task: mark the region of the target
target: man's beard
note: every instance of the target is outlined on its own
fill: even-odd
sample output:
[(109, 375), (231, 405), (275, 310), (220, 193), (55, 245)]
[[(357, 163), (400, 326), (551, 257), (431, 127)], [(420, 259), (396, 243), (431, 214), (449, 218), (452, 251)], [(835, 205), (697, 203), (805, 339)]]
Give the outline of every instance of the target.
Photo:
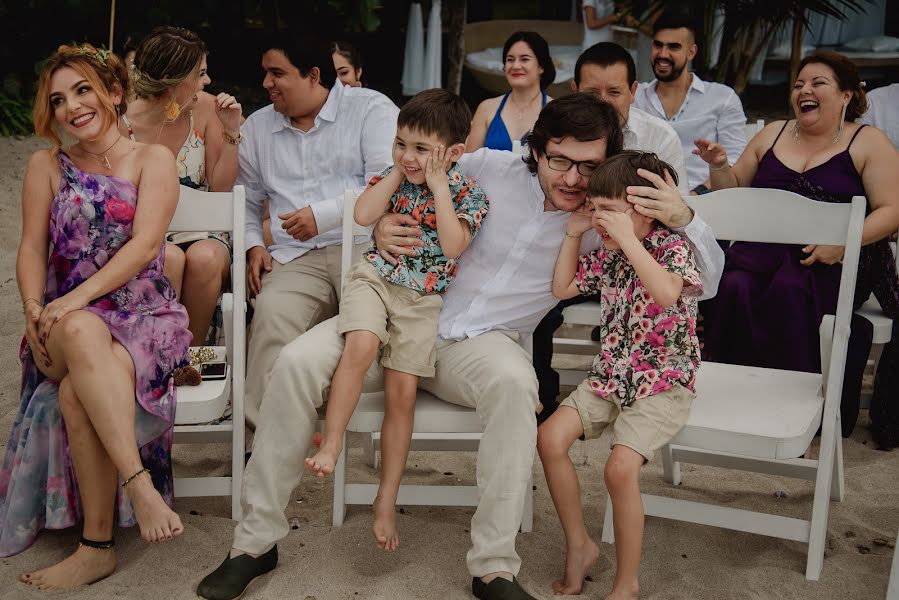
[(677, 80), (680, 76), (686, 67), (686, 63), (685, 63), (679, 67), (672, 62), (672, 66), (669, 74), (663, 76), (658, 73), (655, 63), (653, 63), (653, 68), (654, 74), (657, 80), (661, 82), (669, 82)]

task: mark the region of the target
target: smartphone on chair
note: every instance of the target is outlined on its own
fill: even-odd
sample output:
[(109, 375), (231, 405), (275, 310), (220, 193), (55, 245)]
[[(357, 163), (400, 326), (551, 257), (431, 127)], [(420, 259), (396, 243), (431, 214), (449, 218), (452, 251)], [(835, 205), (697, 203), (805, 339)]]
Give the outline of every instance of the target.
[(226, 378), (227, 372), (227, 363), (223, 361), (219, 362), (208, 362), (202, 363), (200, 371), (202, 381), (203, 380), (222, 380)]

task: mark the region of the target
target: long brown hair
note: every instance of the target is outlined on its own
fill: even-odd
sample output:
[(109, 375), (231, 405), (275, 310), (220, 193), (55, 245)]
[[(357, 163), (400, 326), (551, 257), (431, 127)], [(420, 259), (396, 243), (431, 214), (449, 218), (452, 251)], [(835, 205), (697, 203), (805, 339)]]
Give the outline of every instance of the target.
[[(56, 71), (64, 67), (71, 68), (81, 75), (95, 91), (103, 108), (102, 121), (105, 127), (116, 126), (118, 119), (126, 110), (125, 96), (128, 89), (128, 80), (127, 71), (121, 59), (112, 52), (85, 43), (80, 45), (61, 45), (53, 55), (46, 61), (39, 77), (33, 108), (33, 121), (36, 135), (51, 141), (55, 147), (60, 148), (63, 142), (55, 125), (54, 109), (50, 102), (49, 80)], [(117, 92), (122, 92), (122, 102), (116, 106), (113, 100), (113, 95)]]
[(197, 34), (190, 30), (181, 27), (163, 26), (154, 29), (141, 41), (136, 50), (131, 75), (135, 96), (144, 99), (157, 98), (170, 89), (177, 87), (191, 75), (195, 73), (202, 59), (207, 53), (207, 48)]

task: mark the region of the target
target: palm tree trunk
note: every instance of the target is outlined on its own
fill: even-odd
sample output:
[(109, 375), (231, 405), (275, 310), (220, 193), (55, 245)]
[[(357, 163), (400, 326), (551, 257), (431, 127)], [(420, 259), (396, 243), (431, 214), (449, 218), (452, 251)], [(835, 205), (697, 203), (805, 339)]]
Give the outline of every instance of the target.
[(790, 66), (790, 73), (789, 84), (791, 86), (798, 76), (798, 69), (801, 59), (802, 47), (802, 43), (804, 32), (804, 24), (802, 19), (797, 17), (793, 22), (791, 55)]
[(448, 2), (449, 22), (447, 48), (448, 71), (446, 87), (455, 94), (460, 94), (462, 72), (465, 54), (463, 33), (466, 20), (466, 0), (451, 0)]

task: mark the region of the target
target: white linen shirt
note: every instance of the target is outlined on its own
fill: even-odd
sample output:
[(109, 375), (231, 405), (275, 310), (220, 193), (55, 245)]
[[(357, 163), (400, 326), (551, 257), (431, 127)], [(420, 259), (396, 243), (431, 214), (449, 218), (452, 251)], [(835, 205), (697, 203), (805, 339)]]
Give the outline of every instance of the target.
[(867, 94), (868, 110), (858, 119), (858, 123), (864, 123), (882, 130), (889, 138), (895, 147), (899, 150), (899, 83), (874, 89)]
[[(544, 195), (536, 175), (531, 174), (518, 154), (483, 148), (473, 153), (463, 155), (459, 162), (460, 171), (479, 182), (490, 203), (490, 211), (477, 237), (461, 256), (456, 277), (445, 294), (438, 322), (438, 333), (441, 338), (459, 340), (493, 330), (514, 330), (526, 334), (532, 333), (545, 314), (559, 302), (552, 294), (552, 279), (556, 261), (565, 233), (569, 212), (544, 210)], [(710, 229), (697, 215), (686, 228), (677, 231), (684, 234), (694, 249), (697, 267), (701, 274), (706, 297), (714, 296), (723, 268), (724, 256)], [(593, 229), (583, 236), (581, 253), (586, 254), (600, 246), (601, 240)]]
[(709, 178), (708, 164), (691, 152), (695, 147), (694, 140), (701, 138), (720, 143), (724, 147), (731, 165), (735, 163), (742, 153), (746, 145), (745, 131), (746, 119), (740, 98), (733, 89), (725, 85), (701, 80), (696, 74), (692, 74), (691, 86), (679, 111), (669, 120), (657, 92), (658, 80), (639, 84), (634, 104), (638, 108), (658, 118), (668, 121), (680, 138), (688, 176), (690, 190)]
[[(346, 87), (338, 80), (330, 91), (327, 99), (308, 132), (293, 127), (288, 117), (275, 111), (272, 104), (254, 112), (241, 127), (243, 140), (239, 148), (239, 171), (236, 183), (246, 187), (246, 247), (264, 246), (262, 233), (263, 199), (268, 198), (273, 244), (269, 249), (274, 259), (285, 264), (313, 249), (341, 243), (342, 194), (349, 188), (360, 192), (371, 178), (392, 164), (392, 149), (398, 110), (391, 100), (379, 92), (363, 88)], [(283, 221), (276, 216), (311, 205), (319, 235), (304, 242), (294, 239), (281, 226)], [(365, 237), (359, 237), (357, 243), (363, 242)]]
[(623, 130), (624, 141), (623, 145), (624, 149), (655, 153), (661, 159), (673, 167), (678, 177), (678, 188), (682, 195), (687, 195), (690, 191), (684, 158), (684, 151), (677, 133), (667, 122), (651, 115), (631, 105), (628, 120)]

